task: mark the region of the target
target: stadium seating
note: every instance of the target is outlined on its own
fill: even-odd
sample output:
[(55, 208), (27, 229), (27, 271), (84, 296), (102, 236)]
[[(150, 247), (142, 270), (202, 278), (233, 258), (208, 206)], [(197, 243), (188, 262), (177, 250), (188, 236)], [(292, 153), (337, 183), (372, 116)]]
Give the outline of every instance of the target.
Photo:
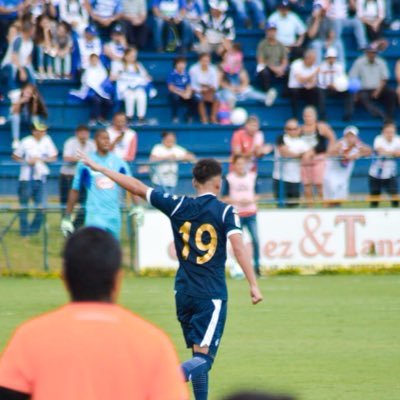
[[(160, 54), (149, 52), (141, 52), (139, 58), (152, 76), (159, 94), (156, 98), (149, 101), (148, 113), (149, 125), (135, 127), (139, 137), (137, 161), (145, 162), (153, 145), (160, 141), (160, 133), (164, 130), (172, 130), (177, 133), (178, 143), (192, 151), (199, 157), (208, 156), (228, 159), (230, 149), (230, 138), (235, 127), (210, 125), (205, 127), (196, 122), (190, 125), (182, 124), (171, 124), (170, 110), (166, 95), (165, 78), (171, 68), (174, 54)], [(45, 81), (39, 84), (40, 90), (46, 100), (49, 112), (50, 133), (61, 153), (63, 143), (72, 133), (75, 126), (88, 121), (88, 108), (86, 104), (72, 100), (68, 95), (70, 90), (78, 87), (78, 82), (63, 81)], [(273, 107), (267, 108), (260, 103), (250, 102), (243, 104), (249, 113), (257, 114), (260, 118), (267, 142), (273, 143), (277, 135), (281, 132), (284, 121), (291, 115), (288, 98), (279, 97)], [(1, 177), (8, 177), (0, 187), (0, 194), (16, 194), (16, 179), (18, 173), (18, 166), (10, 164), (11, 140), (10, 126), (7, 124), (0, 127), (0, 153)], [(258, 30), (239, 30), (236, 38), (242, 45), (245, 55), (245, 63), (250, 75), (254, 78), (256, 46), (263, 36), (263, 32)], [(380, 132), (381, 122), (373, 119), (363, 110), (357, 108), (353, 122), (360, 128), (362, 139), (371, 145), (374, 137)], [(399, 53), (400, 32), (388, 31), (386, 35), (390, 44), (383, 54), (389, 65), (392, 77), (391, 84), (394, 85), (393, 76), (393, 69)], [(328, 99), (328, 114), (329, 122), (340, 137), (345, 124), (342, 120), (342, 104), (336, 99)], [(352, 191), (363, 193), (367, 191), (366, 175), (369, 161), (358, 163), (352, 185)], [(270, 191), (272, 163), (269, 159), (260, 163), (260, 175), (264, 191)], [(180, 190), (187, 191), (190, 187), (190, 167), (182, 165), (180, 171)], [(59, 167), (52, 167), (52, 183), (49, 192), (57, 193), (56, 177)], [(355, 48), (353, 36), (345, 31), (344, 38), (347, 49)], [(349, 49), (346, 56), (348, 69), (359, 53)], [(8, 115), (9, 103), (5, 102), (0, 103), (0, 115)], [(196, 54), (189, 54), (189, 64), (196, 60)], [(400, 112), (397, 112), (397, 122), (400, 123)]]

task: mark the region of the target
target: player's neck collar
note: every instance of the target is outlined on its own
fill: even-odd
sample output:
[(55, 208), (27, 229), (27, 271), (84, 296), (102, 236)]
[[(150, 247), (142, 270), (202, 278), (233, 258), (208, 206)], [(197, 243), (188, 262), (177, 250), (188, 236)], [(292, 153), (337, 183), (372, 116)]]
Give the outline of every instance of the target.
[(201, 197), (209, 195), (211, 195), (215, 197), (216, 197), (216, 194), (215, 194), (211, 192), (205, 192), (207, 193), (203, 193), (199, 195), (197, 195), (197, 197)]

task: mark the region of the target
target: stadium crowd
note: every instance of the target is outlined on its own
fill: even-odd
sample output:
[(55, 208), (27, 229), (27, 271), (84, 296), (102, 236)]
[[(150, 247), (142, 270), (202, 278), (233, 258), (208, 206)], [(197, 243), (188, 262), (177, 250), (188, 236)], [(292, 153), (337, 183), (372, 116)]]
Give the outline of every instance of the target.
[[(279, 95), (290, 98), (292, 118), (286, 121), (275, 144), (266, 144), (258, 119), (252, 115), (232, 134), (232, 157), (246, 157), (246, 172), (257, 172), (257, 159), (274, 152), (273, 188), (276, 199), (289, 206), (298, 205), (303, 183), (305, 200), (310, 205), (315, 198), (329, 200), (333, 204), (348, 197), (350, 176), (356, 159), (376, 153), (369, 172), (370, 193), (378, 196), (384, 189), (391, 195), (397, 195), (396, 158), (400, 156), (400, 144), (396, 133), (395, 116), (400, 98), (400, 59), (395, 66), (396, 87), (390, 87), (389, 80), (391, 73), (381, 52), (389, 45), (383, 29), (398, 29), (399, 0), (314, 1), (311, 6), (299, 0), (283, 1), (167, 0), (15, 0), (0, 2), (1, 99), (10, 102), (13, 159), (22, 162), (19, 193), (21, 205), (27, 205), (31, 197), (36, 205), (45, 203), (45, 179), (49, 172), (47, 164), (57, 159), (58, 152), (47, 131), (48, 108), (37, 84), (48, 79), (70, 79), (81, 85), (79, 89), (71, 91), (70, 96), (89, 105), (90, 119), (76, 129), (76, 136), (65, 142), (62, 159), (65, 163), (60, 172), (60, 202), (65, 206), (75, 170), (77, 148), (88, 153), (96, 148), (89, 138), (90, 127), (105, 128), (110, 138), (110, 150), (127, 162), (134, 162), (139, 137), (132, 127), (147, 123), (146, 114), (157, 91), (150, 74), (140, 60), (142, 50), (177, 53), (166, 82), (171, 109), (171, 122), (200, 120), (202, 124), (229, 124), (238, 105), (245, 107), (248, 100), (258, 101), (271, 108)], [(174, 132), (163, 132), (161, 142), (149, 153), (149, 160), (160, 164), (151, 170), (152, 182), (174, 192), (178, 178), (178, 161), (194, 161), (195, 155), (177, 145)], [(357, 102), (373, 117), (383, 121), (382, 135), (377, 136), (372, 149), (363, 143), (358, 126), (348, 125), (339, 141), (327, 120), (326, 101), (331, 95), (343, 99), (343, 121), (351, 121)], [(237, 27), (264, 29), (265, 36), (256, 47), (256, 77), (246, 70), (241, 43), (235, 41)], [(353, 31), (360, 54), (351, 66), (346, 65), (346, 50), (341, 36), (345, 28)], [(198, 61), (189, 67), (187, 57), (193, 51), (198, 52)], [(32, 224), (31, 233), (38, 230), (41, 218), (39, 214)], [(21, 138), (21, 129), (32, 128), (32, 135)], [(28, 230), (25, 220), (21, 225), (21, 233)], [(311, 10), (306, 19), (302, 18), (306, 10)], [(85, 202), (83, 190), (79, 201)]]

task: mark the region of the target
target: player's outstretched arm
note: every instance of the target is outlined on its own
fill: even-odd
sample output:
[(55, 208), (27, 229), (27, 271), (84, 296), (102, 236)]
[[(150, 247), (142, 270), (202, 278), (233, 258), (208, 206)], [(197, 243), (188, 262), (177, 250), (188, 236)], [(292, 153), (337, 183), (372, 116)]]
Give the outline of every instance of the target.
[(83, 153), (79, 152), (79, 156), (83, 163), (93, 170), (101, 173), (108, 177), (129, 192), (146, 200), (146, 194), (149, 188), (149, 187), (137, 179), (132, 177), (127, 176), (118, 172), (111, 170), (96, 163)]
[(257, 304), (263, 300), (262, 294), (258, 286), (257, 280), (252, 266), (249, 260), (248, 252), (246, 252), (241, 233), (236, 233), (229, 236), (230, 243), (231, 243), (234, 254), (239, 264), (243, 271), (250, 286), (250, 293), (253, 304)]

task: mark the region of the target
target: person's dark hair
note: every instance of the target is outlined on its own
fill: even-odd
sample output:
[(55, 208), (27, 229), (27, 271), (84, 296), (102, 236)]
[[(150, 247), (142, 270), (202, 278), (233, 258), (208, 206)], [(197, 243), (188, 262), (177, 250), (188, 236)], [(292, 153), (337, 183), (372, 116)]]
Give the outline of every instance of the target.
[(234, 394), (223, 399), (224, 400), (295, 400), (295, 398), (289, 395), (281, 394), (273, 394), (258, 392), (239, 392), (235, 394)]
[(163, 131), (161, 134), (161, 138), (163, 139), (170, 135), (174, 135), (172, 136), (176, 137), (176, 134), (174, 132), (170, 131)]
[(75, 130), (75, 132), (85, 131), (90, 132), (90, 130), (88, 126), (83, 124), (79, 125), (78, 125)]
[(106, 129), (101, 128), (99, 129), (95, 132), (94, 138), (97, 139), (101, 134), (106, 133), (108, 136), (108, 133)]
[(173, 62), (173, 65), (175, 68), (178, 63), (183, 62), (187, 63), (187, 59), (186, 58), (182, 56), (179, 56), (175, 58)]
[(211, 58), (210, 54), (207, 52), (202, 52), (204, 53), (200, 53), (198, 57), (199, 61), (200, 60), (205, 57), (207, 57)]
[(248, 157), (244, 156), (246, 155), (240, 154), (235, 154), (232, 159), (232, 164), (234, 164), (239, 160), (241, 159), (248, 160)]
[(110, 233), (95, 227), (87, 227), (78, 230), (70, 236), (65, 245), (63, 252), (63, 269), (65, 280), (71, 295), (73, 301), (110, 301), (115, 282), (116, 277), (121, 265), (122, 255), (119, 243)]
[(210, 159), (202, 159), (197, 162), (194, 167), (192, 172), (194, 178), (198, 183), (203, 184), (215, 177), (222, 175), (222, 169), (220, 164), (217, 160), (209, 158)]
[(395, 127), (393, 128), (397, 129), (395, 121), (391, 120), (388, 120), (384, 122), (382, 129), (383, 130), (388, 127), (390, 126), (391, 127)]
[(48, 118), (48, 112), (43, 98), (36, 85), (32, 83), (27, 83), (22, 87), (21, 91), (23, 92), (26, 88), (30, 87), (32, 90), (32, 96), (29, 101), (22, 106), (27, 106), (29, 113), (33, 116), (40, 116), (44, 118)]
[(117, 116), (121, 116), (121, 115), (125, 117), (126, 117), (126, 115), (124, 111), (118, 111), (113, 114), (113, 118)]
[(249, 115), (246, 121), (246, 124), (251, 122), (255, 122), (259, 123), (260, 122), (258, 116), (254, 115)]
[[(54, 21), (52, 17), (45, 13), (37, 17), (35, 25), (35, 28), (34, 41), (36, 45), (39, 45), (43, 43), (45, 39), (44, 30), (41, 24), (44, 19), (47, 19), (51, 21)], [(50, 31), (50, 36), (52, 36), (52, 34)]]

